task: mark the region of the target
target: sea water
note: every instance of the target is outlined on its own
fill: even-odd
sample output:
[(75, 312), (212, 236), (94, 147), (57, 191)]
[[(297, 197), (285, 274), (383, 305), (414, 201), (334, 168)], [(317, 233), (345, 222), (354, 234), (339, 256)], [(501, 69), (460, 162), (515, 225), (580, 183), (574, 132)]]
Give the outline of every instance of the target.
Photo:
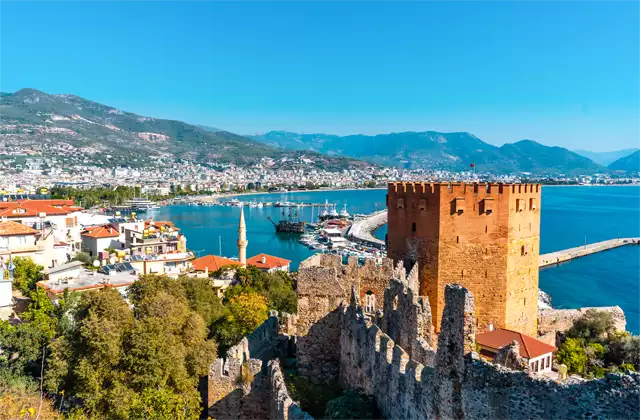
[[(558, 187), (546, 186), (542, 188), (541, 213), (541, 254), (598, 241), (619, 237), (640, 237), (640, 186), (594, 186)], [(628, 329), (636, 334), (640, 332), (640, 246), (626, 246), (577, 259), (563, 264), (542, 269), (540, 273), (540, 288), (551, 295), (553, 307), (561, 308), (619, 305), (626, 313)], [(173, 221), (187, 237), (187, 246), (199, 256), (210, 254), (221, 254), (228, 257), (237, 256), (236, 238), (240, 209), (236, 207), (175, 205), (162, 208), (154, 216), (157, 220), (166, 219)], [(244, 206), (248, 239), (247, 256), (265, 253), (289, 259), (293, 271), (299, 263), (315, 252), (298, 243), (299, 236), (294, 234), (277, 234), (269, 218), (276, 223), (288, 214), (289, 208), (265, 207), (261, 208)], [(244, 201), (280, 201), (324, 203), (334, 204), (339, 212), (346, 203), (349, 213), (370, 213), (385, 208), (386, 190), (373, 189), (263, 194), (239, 197)], [(311, 221), (324, 208), (292, 208), (301, 220)], [(376, 232), (377, 237), (384, 239), (387, 230), (385, 225)]]

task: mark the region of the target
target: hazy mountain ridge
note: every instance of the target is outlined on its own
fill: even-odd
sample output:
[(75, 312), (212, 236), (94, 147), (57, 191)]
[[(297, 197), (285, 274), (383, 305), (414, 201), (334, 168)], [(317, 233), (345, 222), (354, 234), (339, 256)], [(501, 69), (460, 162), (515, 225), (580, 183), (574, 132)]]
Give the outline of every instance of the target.
[(638, 148), (628, 148), (614, 151), (602, 152), (594, 152), (587, 150), (580, 149), (578, 150), (572, 150), (576, 153), (586, 157), (590, 159), (596, 163), (604, 166), (608, 166), (615, 161), (623, 157), (628, 156), (633, 153), (639, 150)]
[(628, 173), (636, 173), (640, 172), (640, 150), (628, 155), (620, 158), (609, 165), (608, 168), (615, 171), (624, 171)]
[(245, 137), (225, 131), (215, 131), (211, 127), (204, 128), (178, 121), (147, 117), (124, 111), (70, 94), (49, 94), (33, 89), (23, 89), (13, 93), (0, 93), (0, 137), (7, 147), (23, 148), (35, 154), (44, 147), (45, 153), (72, 153), (78, 150), (86, 161), (107, 165), (129, 164), (137, 162), (142, 165), (159, 158), (174, 159), (186, 159), (201, 163), (232, 163), (240, 165), (254, 164), (264, 158), (272, 158), (277, 164), (290, 165), (294, 162), (313, 164), (323, 168), (338, 169), (352, 166), (367, 166), (362, 162), (347, 158), (330, 158), (321, 155), (296, 151), (283, 151)]
[(323, 153), (347, 156), (381, 164), (414, 168), (422, 168), (444, 169), (460, 171), (469, 169), (471, 163), (475, 163), (477, 170), (496, 172), (529, 172), (539, 174), (589, 174), (599, 172), (606, 172), (606, 168), (585, 157), (564, 148), (546, 146), (531, 140), (524, 140), (499, 147), (487, 143), (472, 134), (463, 132), (453, 133), (444, 133), (431, 131), (421, 132), (409, 132), (382, 134), (373, 136), (363, 135), (342, 136), (322, 134), (300, 134), (282, 131), (273, 131), (260, 135), (250, 137), (273, 147), (292, 148), (299, 150), (311, 150)]

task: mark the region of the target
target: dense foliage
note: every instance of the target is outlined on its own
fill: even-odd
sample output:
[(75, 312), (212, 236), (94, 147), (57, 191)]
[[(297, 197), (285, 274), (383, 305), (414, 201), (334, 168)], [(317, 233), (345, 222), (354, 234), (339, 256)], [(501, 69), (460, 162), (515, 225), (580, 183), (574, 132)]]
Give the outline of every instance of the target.
[[(57, 418), (56, 407), (68, 419), (98, 418), (121, 419), (137, 418), (154, 419), (196, 419), (201, 411), (198, 378), (207, 374), (209, 366), (219, 352), (216, 340), (220, 341), (220, 350), (224, 351), (256, 328), (267, 318), (269, 309), (295, 311), (295, 295), (291, 278), (286, 274), (267, 274), (255, 269), (239, 269), (237, 273), (239, 284), (228, 288), (223, 300), (218, 297), (209, 278), (182, 277), (173, 279), (166, 276), (144, 275), (128, 289), (126, 300), (119, 292), (110, 288), (78, 294), (65, 292), (55, 306), (41, 287), (29, 292), (31, 302), (18, 323), (0, 322), (0, 407), (17, 418), (35, 418), (30, 410), (36, 401), (41, 418)], [(25, 261), (22, 270), (25, 279), (40, 275), (41, 268), (31, 266)], [(36, 283), (24, 280), (27, 292)], [(41, 384), (44, 398), (40, 408)]]
[(42, 271), (44, 267), (35, 263), (32, 258), (16, 257), (11, 260), (15, 267), (14, 276), (13, 287), (21, 291), (24, 296), (28, 296), (30, 292), (36, 289), (36, 283), (43, 279)]
[(589, 310), (580, 318), (574, 324), (567, 332), (565, 338), (556, 355), (557, 361), (566, 365), (569, 372), (589, 377), (602, 377), (609, 372), (624, 372), (628, 370), (640, 370), (640, 336), (633, 336), (626, 332), (615, 331), (614, 322), (611, 313), (594, 310)]
[(115, 205), (120, 204), (125, 201), (140, 195), (140, 187), (119, 186), (115, 188), (107, 187), (97, 187), (89, 189), (77, 189), (69, 187), (55, 187), (51, 189), (51, 198), (58, 199), (72, 199), (76, 203), (86, 208), (90, 208), (96, 206)]
[[(288, 273), (279, 271), (274, 273), (266, 273), (254, 267), (250, 266), (246, 268), (234, 268), (236, 285), (226, 289), (223, 300), (224, 306), (223, 316), (219, 317), (212, 327), (213, 334), (220, 347), (220, 352), (222, 353), (256, 328), (266, 320), (268, 315), (268, 309), (276, 310), (280, 313), (297, 313), (297, 300), (293, 285), (293, 281)], [(211, 275), (215, 277), (219, 276), (229, 268), (224, 267)]]

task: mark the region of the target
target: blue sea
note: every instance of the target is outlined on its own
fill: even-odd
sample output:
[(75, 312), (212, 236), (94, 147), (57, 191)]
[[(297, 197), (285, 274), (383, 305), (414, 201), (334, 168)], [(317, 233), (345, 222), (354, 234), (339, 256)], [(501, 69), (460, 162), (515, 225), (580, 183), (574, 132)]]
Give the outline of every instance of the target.
[[(541, 239), (541, 254), (584, 244), (585, 240), (589, 243), (619, 237), (640, 236), (640, 186), (570, 187), (545, 186), (542, 190)], [(627, 316), (627, 328), (636, 334), (640, 333), (640, 246), (627, 246), (578, 259), (540, 271), (540, 288), (551, 295), (553, 307), (567, 308), (620, 305)], [(169, 219), (182, 229), (188, 239), (187, 246), (198, 255), (217, 254), (237, 256), (236, 243), (240, 208), (216, 206), (212, 207), (177, 205), (162, 208), (153, 216), (158, 219)], [(247, 255), (251, 256), (263, 252), (292, 260), (292, 269), (296, 269), (300, 262), (314, 253), (298, 243), (296, 235), (277, 234), (267, 216), (277, 222), (281, 216), (282, 209), (273, 207), (253, 208), (244, 206), (249, 241)], [(335, 203), (339, 211), (346, 203), (349, 213), (368, 213), (385, 208), (386, 190), (321, 191), (251, 195), (240, 198), (244, 201), (290, 201), (294, 202)], [(312, 221), (312, 207), (298, 209), (301, 220)], [(383, 239), (386, 232), (386, 226), (376, 231), (376, 236)], [(318, 208), (314, 208), (313, 217), (317, 217)]]

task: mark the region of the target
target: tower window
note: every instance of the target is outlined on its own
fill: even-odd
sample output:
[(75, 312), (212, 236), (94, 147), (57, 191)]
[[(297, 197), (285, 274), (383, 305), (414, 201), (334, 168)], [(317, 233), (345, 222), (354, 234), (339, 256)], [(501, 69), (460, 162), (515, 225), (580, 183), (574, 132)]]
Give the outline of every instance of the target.
[(459, 243), (459, 236), (456, 236), (456, 243)]
[(416, 223), (414, 221), (412, 224), (412, 233), (416, 233), (417, 229)]

